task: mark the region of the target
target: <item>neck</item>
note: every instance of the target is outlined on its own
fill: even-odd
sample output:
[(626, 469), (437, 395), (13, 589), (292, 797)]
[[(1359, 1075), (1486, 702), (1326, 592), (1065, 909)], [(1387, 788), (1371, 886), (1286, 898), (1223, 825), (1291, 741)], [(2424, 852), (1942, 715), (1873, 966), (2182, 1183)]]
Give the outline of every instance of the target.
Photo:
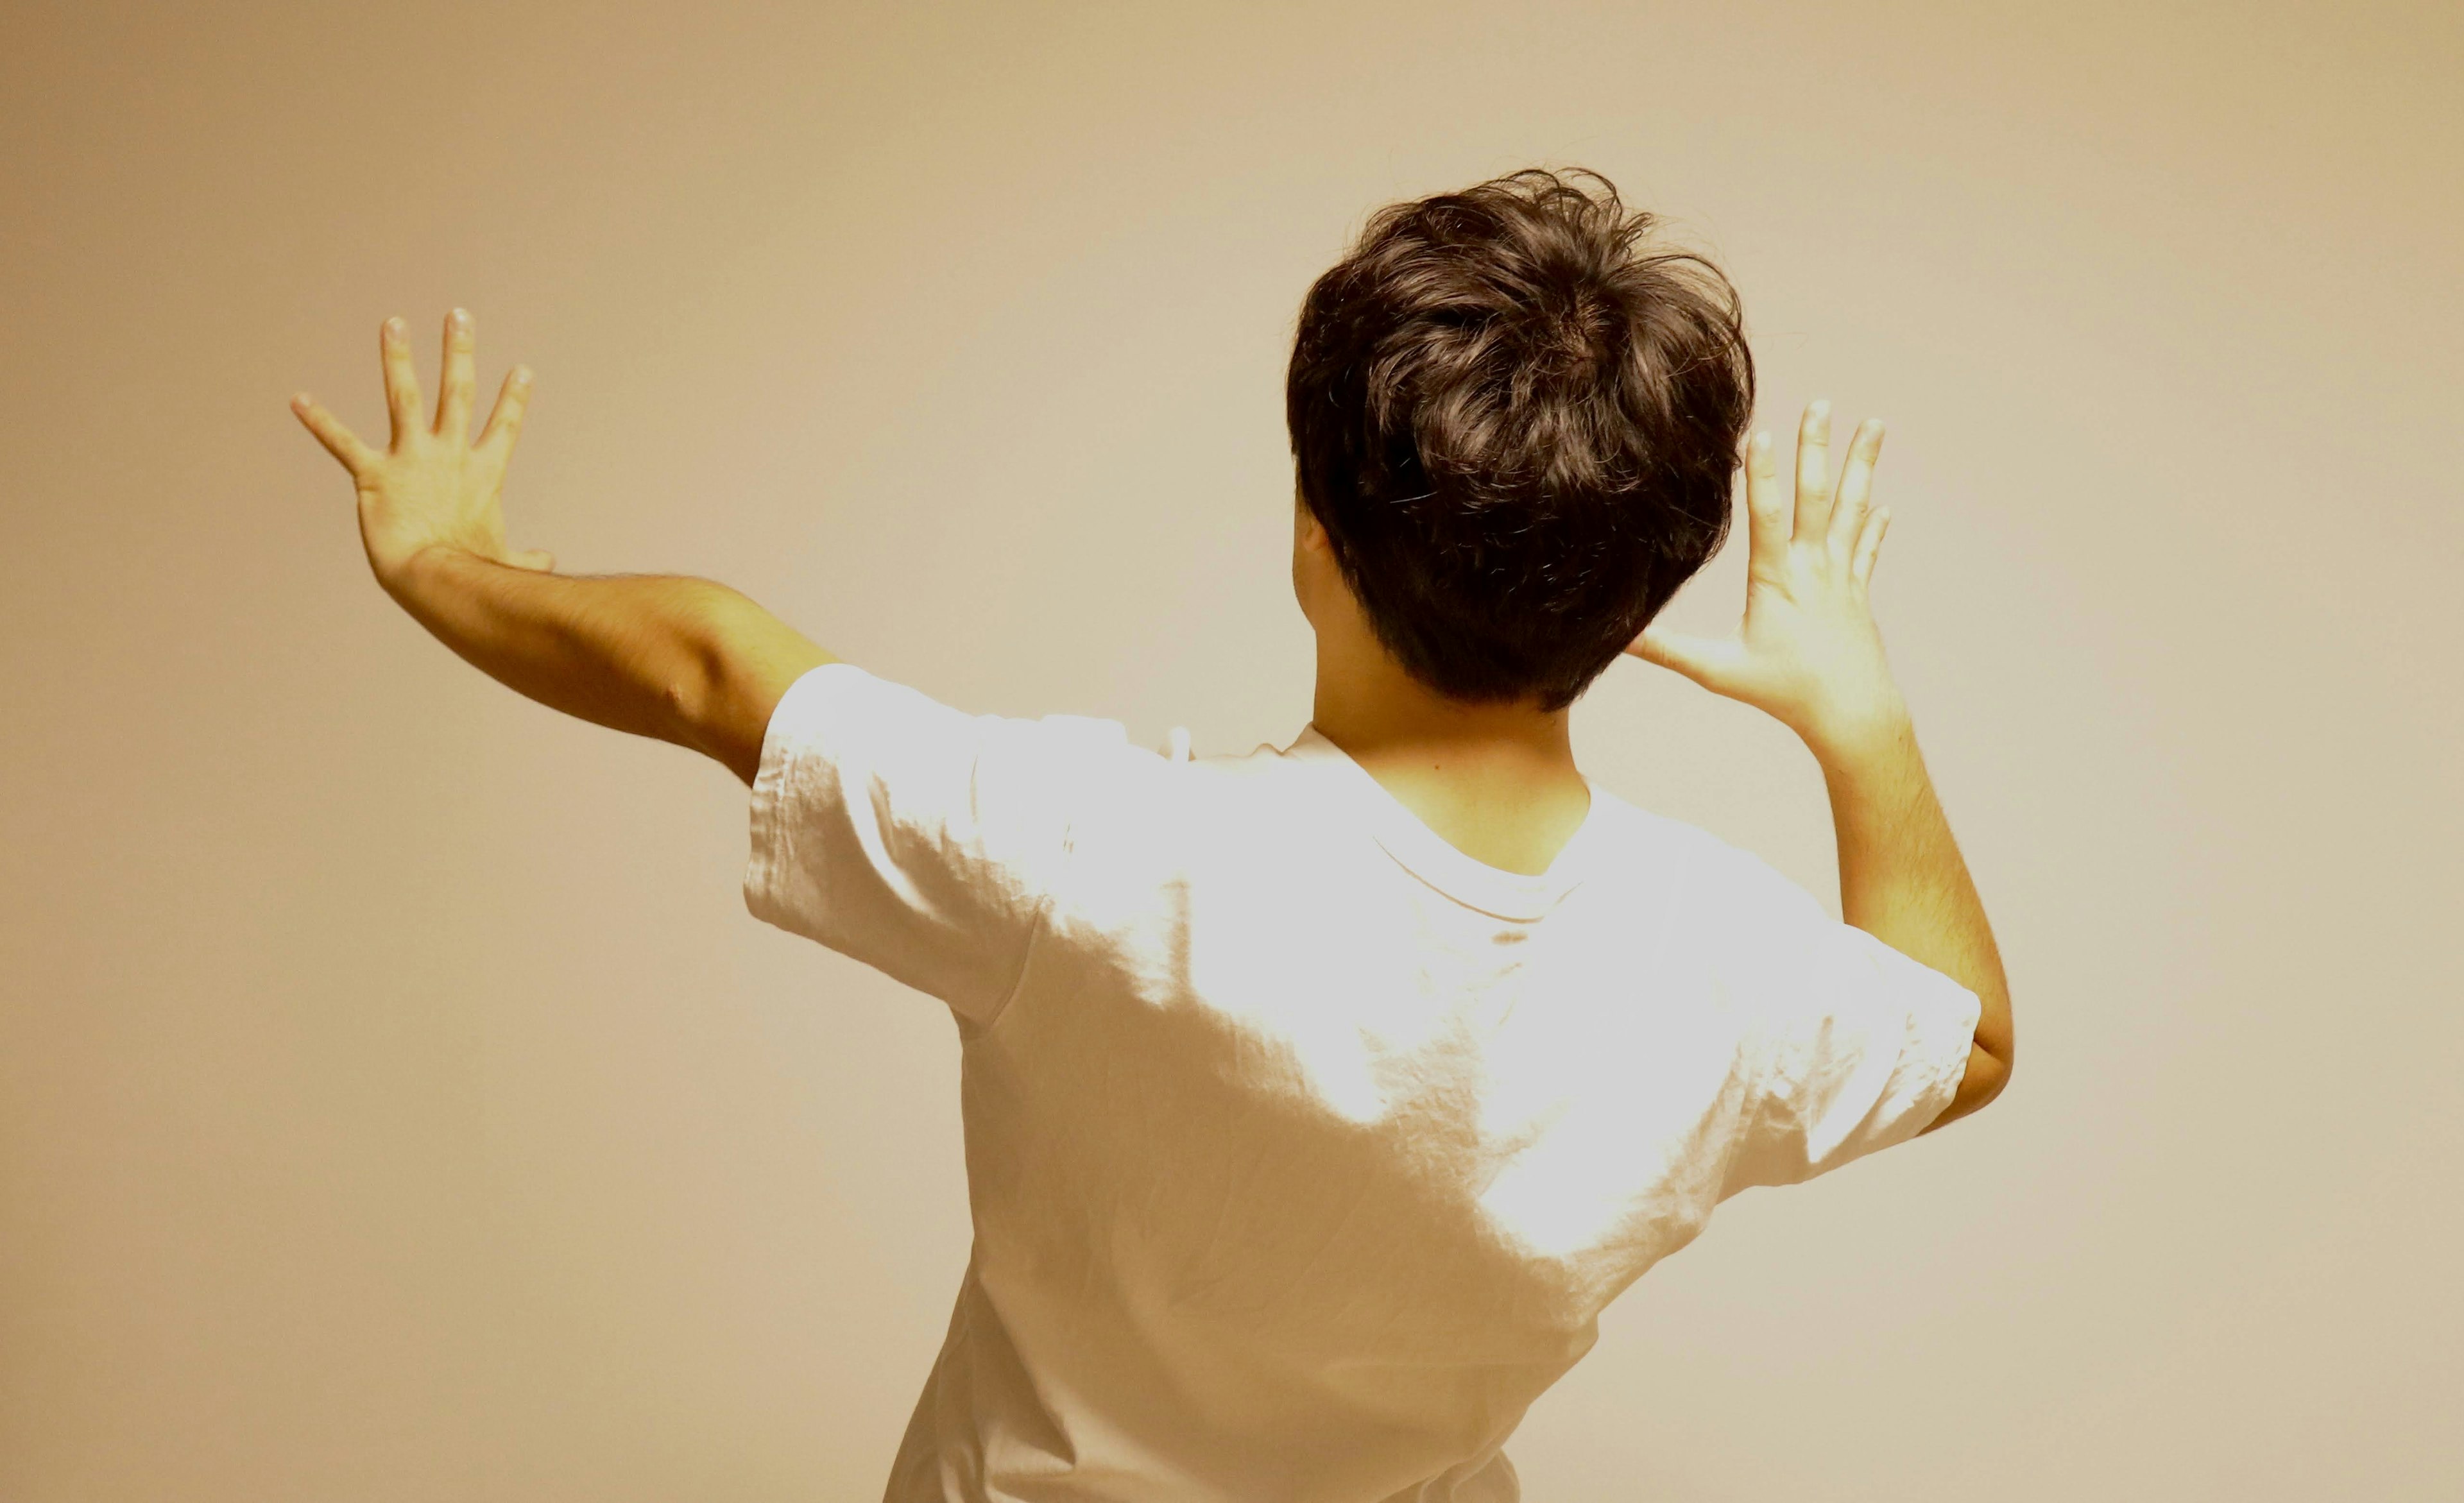
[(1445, 698), (1412, 679), (1382, 651), (1321, 635), (1312, 724), (1434, 832), (1476, 860), (1508, 871), (1543, 873), (1590, 812), (1591, 791), (1572, 757), (1568, 710), (1543, 711), (1531, 703), (1470, 705)]
[(1486, 770), (1552, 781), (1574, 773), (1567, 710), (1543, 711), (1530, 703), (1468, 704), (1449, 699), (1414, 680), (1381, 652), (1375, 656), (1332, 654), (1321, 646), (1311, 721), (1319, 731), (1367, 768), (1376, 764)]

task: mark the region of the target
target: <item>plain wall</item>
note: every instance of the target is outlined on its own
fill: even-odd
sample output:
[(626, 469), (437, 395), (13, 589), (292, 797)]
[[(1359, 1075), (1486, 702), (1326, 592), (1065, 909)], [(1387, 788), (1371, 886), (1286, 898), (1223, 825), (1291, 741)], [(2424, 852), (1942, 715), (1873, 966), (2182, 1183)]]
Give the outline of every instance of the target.
[[(1749, 1193), (1612, 1307), (1597, 1349), (1535, 1407), (1510, 1449), (1535, 1500), (2438, 1498), (2464, 1491), (2457, 927), (2464, 329), (2453, 282), (2464, 224), (2464, 22), (2453, 5), (760, 5), (77, 6), (14, 2), (0, 16), (0, 1500), (870, 1498), (943, 1332), (967, 1249), (953, 1027), (938, 1004), (745, 915), (746, 793), (715, 763), (553, 714), (469, 669), (386, 600), (363, 563), (345, 475), (286, 408), (300, 388), (381, 443), (380, 319), (406, 316), (431, 400), (446, 310), (476, 314), (482, 409), (517, 359), (539, 377), (507, 493), (513, 538), (576, 572), (690, 572), (735, 583), (841, 656), (971, 710), (1110, 716), (1148, 745), (1187, 725), (1201, 754), (1288, 742), (1309, 715), (1309, 643), (1287, 585), (1291, 490), (1280, 386), (1299, 295), (1375, 207), (1535, 163), (1598, 167), (1741, 284), (1774, 430), (1815, 395), (1891, 424), (1876, 496), (1897, 518), (1874, 587), (1888, 644), (2009, 962), (2022, 1064), (1985, 1114), (1796, 1190)], [(1830, 828), (1815, 764), (1777, 726), (1639, 663), (1622, 663), (1576, 708), (1578, 758), (1604, 787), (1755, 849), (1836, 904)], [(1718, 630), (1741, 599), (1743, 532), (1672, 615)]]

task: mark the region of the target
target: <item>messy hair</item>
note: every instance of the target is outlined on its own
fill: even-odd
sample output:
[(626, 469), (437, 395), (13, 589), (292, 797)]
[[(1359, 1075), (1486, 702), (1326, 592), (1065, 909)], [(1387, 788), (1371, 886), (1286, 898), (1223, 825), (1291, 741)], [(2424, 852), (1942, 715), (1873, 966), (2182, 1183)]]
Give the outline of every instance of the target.
[(1754, 376), (1735, 288), (1707, 259), (1653, 243), (1656, 215), (1627, 208), (1598, 173), (1527, 169), (1461, 190), (1386, 207), (1372, 217), (1352, 250), (1314, 283), (1304, 301), (1287, 381), (1287, 416), (1302, 498), (1328, 533), (1340, 569), (1384, 646), (1413, 677), (1455, 700), (1569, 706), (1721, 546), (1728, 528), (1730, 485), (1753, 403)]

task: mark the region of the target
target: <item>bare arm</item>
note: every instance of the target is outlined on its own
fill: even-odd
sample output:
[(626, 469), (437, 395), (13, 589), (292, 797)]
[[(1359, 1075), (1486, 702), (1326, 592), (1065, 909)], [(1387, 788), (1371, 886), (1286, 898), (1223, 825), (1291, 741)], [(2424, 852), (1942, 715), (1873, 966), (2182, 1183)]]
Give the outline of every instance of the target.
[(468, 441), (473, 339), (469, 318), (459, 311), (448, 321), (443, 385), (435, 425), (425, 425), (416, 374), (398, 319), (388, 319), (380, 336), (393, 432), (387, 451), (375, 452), (305, 395), (294, 399), (294, 411), (354, 476), (363, 545), (379, 583), (413, 618), (465, 660), (531, 699), (595, 724), (684, 746), (715, 757), (750, 786), (772, 707), (803, 671), (834, 659), (737, 591), (708, 579), (675, 576), (560, 577), (546, 553), (507, 549), (500, 500), (503, 476), (527, 402), (530, 373), (515, 368), (477, 444)]
[(2013, 1031), (2006, 978), (1988, 919), (1919, 752), (1912, 728), (1903, 721), (1893, 732), (1857, 749), (1831, 749), (1822, 761), (1837, 835), (1843, 919), (1911, 957), (1950, 976), (1976, 993), (1982, 1006), (1966, 1075), (1951, 1103), (1921, 1134), (1982, 1108), (2007, 1085), (2013, 1055)]
[(1990, 925), (1925, 767), (1903, 699), (1887, 666), (1866, 591), (1890, 513), (1868, 508), (1871, 475), (1881, 443), (1881, 425), (1870, 421), (1857, 433), (1834, 496), (1828, 476), (1829, 404), (1816, 402), (1800, 424), (1794, 508), (1783, 498), (1767, 433), (1755, 433), (1745, 461), (1751, 540), (1746, 617), (1737, 635), (1713, 642), (1650, 629), (1628, 650), (1777, 717), (1804, 740), (1823, 769), (1837, 832), (1843, 920), (1969, 988), (1981, 1002), (1966, 1077), (1952, 1101), (1925, 1132), (1971, 1113), (1998, 1095), (2009, 1079), (2014, 1045), (2006, 979)]

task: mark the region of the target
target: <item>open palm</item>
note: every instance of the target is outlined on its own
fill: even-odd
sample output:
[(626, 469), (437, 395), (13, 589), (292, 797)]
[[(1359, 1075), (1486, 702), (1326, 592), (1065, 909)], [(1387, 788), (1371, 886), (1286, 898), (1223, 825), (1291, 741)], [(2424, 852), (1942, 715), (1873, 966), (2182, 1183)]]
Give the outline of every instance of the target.
[(1827, 402), (1810, 403), (1800, 423), (1793, 507), (1784, 500), (1768, 432), (1755, 432), (1746, 457), (1749, 554), (1745, 615), (1736, 633), (1716, 640), (1649, 627), (1626, 651), (1679, 672), (1716, 693), (1755, 706), (1788, 725), (1816, 750), (1888, 731), (1906, 714), (1868, 604), (1868, 584), (1889, 519), (1889, 511), (1868, 506), (1872, 475), (1881, 444), (1882, 425), (1869, 419), (1854, 436), (1834, 494), (1828, 472), (1830, 416)]
[(501, 505), (502, 483), (528, 401), (531, 372), (520, 365), (510, 371), (486, 427), (475, 444), (468, 436), (473, 403), (474, 337), (470, 314), (457, 308), (448, 316), (439, 404), (433, 427), (425, 421), (424, 403), (402, 318), (388, 318), (381, 328), (381, 353), (391, 425), (390, 444), (384, 452), (371, 448), (304, 392), (293, 399), (293, 411), (354, 477), (363, 546), (378, 580), (391, 590), (411, 559), (432, 546), (446, 546), (524, 569), (551, 570), (554, 560), (545, 551), (508, 549)]

